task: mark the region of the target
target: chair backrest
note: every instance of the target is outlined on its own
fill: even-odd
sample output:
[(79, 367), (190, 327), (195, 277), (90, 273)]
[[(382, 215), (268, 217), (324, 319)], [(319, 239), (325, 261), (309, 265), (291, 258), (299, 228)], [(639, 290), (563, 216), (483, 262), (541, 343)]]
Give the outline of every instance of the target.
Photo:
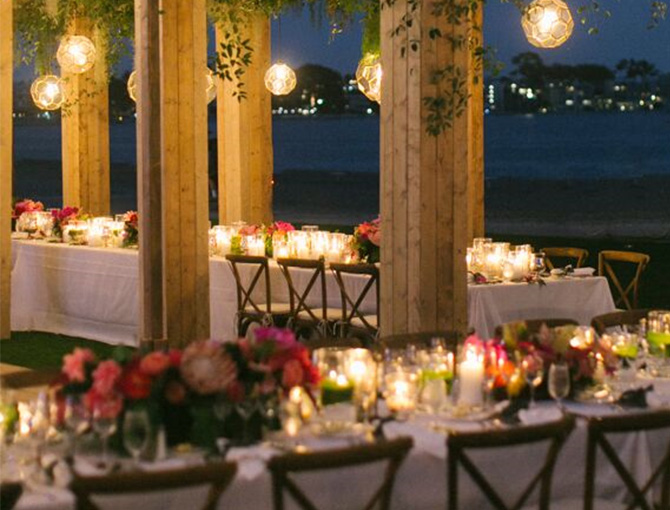
[[(300, 313), (305, 312), (312, 321), (319, 322), (327, 320), (327, 296), (325, 274), (325, 264), (323, 259), (314, 260), (308, 259), (297, 259), (279, 258), (277, 262), (284, 276), (288, 286), (289, 292), (291, 314), (295, 319)], [(311, 274), (303, 290), (299, 290), (294, 284), (292, 274), (292, 270), (301, 270), (311, 270)], [(309, 306), (308, 301), (317, 284), (320, 288), (321, 294), (319, 302), (321, 310), (317, 307)]]
[[(605, 458), (618, 474), (631, 499), (631, 503), (627, 505), (628, 510), (636, 508), (644, 510), (651, 510), (655, 508), (670, 509), (670, 441), (660, 453), (661, 458), (657, 465), (653, 467), (650, 478), (639, 485), (632, 473), (635, 466), (627, 466), (607, 437), (608, 434), (656, 430), (663, 429), (670, 430), (670, 410), (661, 411), (615, 415), (589, 419), (584, 502), (584, 510), (593, 510), (595, 485), (597, 452), (602, 451)], [(660, 506), (656, 507), (647, 500), (648, 493), (660, 480), (662, 484)]]
[[(552, 477), (556, 460), (562, 446), (574, 427), (574, 417), (568, 416), (558, 421), (532, 426), (522, 426), (505, 429), (471, 432), (451, 432), (447, 438), (448, 458), (448, 510), (458, 510), (458, 477), (459, 467), (463, 468), (493, 507), (499, 510), (519, 509), (524, 506), (531, 494), (540, 486), (539, 509), (547, 510), (549, 506)], [(542, 464), (537, 473), (513, 503), (509, 505), (505, 502), (469, 456), (468, 451), (480, 449), (504, 448), (547, 441), (548, 448)], [(524, 458), (524, 463), (532, 462), (532, 459)]]
[(462, 336), (457, 332), (449, 330), (450, 331), (434, 331), (415, 333), (389, 335), (381, 338), (378, 345), (382, 349), (404, 349), (411, 344), (419, 348), (431, 346), (431, 341), (435, 338), (443, 339), (446, 343), (446, 349), (456, 352), (456, 347)]
[[(342, 316), (341, 320), (346, 332), (346, 327), (351, 325), (352, 319), (358, 318), (366, 329), (373, 335), (377, 332), (379, 321), (378, 317), (380, 293), (379, 290), (379, 268), (374, 264), (351, 264), (331, 263), (330, 267), (334, 274), (340, 290), (341, 296)], [(375, 289), (376, 299), (374, 315), (378, 318), (376, 324), (371, 324), (361, 309), (366, 297), (373, 288)], [(356, 275), (363, 275), (367, 280), (364, 286), (353, 296), (351, 286), (347, 286), (343, 274)], [(368, 318), (372, 314), (367, 314)]]
[[(126, 472), (102, 476), (75, 476), (70, 487), (76, 497), (79, 510), (97, 510), (97, 507), (90, 498), (96, 495), (117, 495), (127, 493), (142, 493), (209, 485), (210, 489), (205, 502), (200, 508), (204, 510), (214, 510), (217, 505), (219, 498), (234, 478), (237, 468), (237, 463), (225, 462), (221, 463), (212, 463), (179, 469), (173, 469), (162, 471), (145, 472), (139, 471)], [(194, 505), (190, 508), (198, 508)]]
[[(646, 254), (635, 252), (604, 250), (599, 253), (598, 266), (598, 275), (607, 277), (611, 284), (617, 292), (615, 299), (615, 306), (625, 305), (625, 309), (630, 310), (638, 308), (638, 299), (639, 281), (642, 273), (646, 268), (650, 260), (650, 256)], [(623, 267), (624, 263), (633, 265), (633, 276), (628, 280), (628, 284), (622, 283), (620, 273), (619, 276), (612, 265), (613, 261), (616, 265)]]
[(618, 326), (636, 326), (639, 324), (640, 320), (647, 317), (649, 310), (647, 309), (634, 309), (632, 310), (618, 311), (600, 315), (593, 317), (591, 325), (599, 335), (606, 333), (608, 329)]
[(20, 498), (23, 492), (23, 487), (21, 483), (17, 482), (2, 482), (0, 485), (0, 508), (3, 510), (12, 510)]
[(573, 266), (577, 268), (582, 267), (588, 258), (589, 254), (588, 250), (580, 248), (568, 247), (550, 247), (546, 248), (543, 248), (539, 251), (545, 253), (545, 261), (548, 269), (550, 270), (555, 268), (556, 264), (556, 259), (562, 259), (574, 261)]
[[(229, 254), (225, 256), (229, 262), (236, 283), (237, 305), (238, 313), (249, 312), (249, 306), (252, 311), (260, 315), (265, 314), (271, 314), (271, 293), (270, 278), (268, 266), (268, 258), (264, 256), (259, 256), (237, 255)], [(239, 266), (245, 266), (243, 265), (255, 267), (255, 272), (246, 285), (242, 277)], [(265, 284), (264, 303), (258, 303), (254, 296), (254, 292), (261, 281)]]
[(300, 488), (291, 475), (302, 472), (340, 469), (383, 461), (387, 461), (384, 479), (380, 487), (375, 491), (370, 499), (362, 508), (368, 510), (378, 505), (381, 510), (385, 510), (390, 507), (391, 497), (397, 471), (413, 446), (413, 440), (408, 437), (401, 437), (393, 440), (382, 441), (339, 449), (324, 450), (311, 453), (290, 453), (272, 458), (267, 464), (272, 476), (274, 509), (279, 510), (284, 510), (284, 492), (288, 493), (299, 508), (306, 510), (316, 510), (317, 507)]

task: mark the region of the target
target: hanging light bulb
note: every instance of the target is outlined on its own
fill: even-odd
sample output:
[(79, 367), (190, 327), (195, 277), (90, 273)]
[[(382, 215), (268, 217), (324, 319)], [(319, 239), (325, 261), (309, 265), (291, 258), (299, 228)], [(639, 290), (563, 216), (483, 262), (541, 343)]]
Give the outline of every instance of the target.
[(32, 98), (37, 107), (44, 110), (57, 110), (63, 105), (65, 98), (63, 83), (61, 79), (54, 75), (45, 75), (37, 78), (32, 84), (30, 90)]
[(57, 52), (57, 60), (63, 71), (76, 74), (81, 74), (91, 69), (94, 64), (96, 57), (96, 49), (94, 44), (88, 37), (75, 35), (63, 37)]
[(355, 74), (358, 87), (361, 92), (369, 99), (381, 104), (381, 95), (382, 69), (379, 55), (372, 53), (368, 53), (360, 60)]
[(528, 7), (527, 11), (522, 17), (522, 27), (529, 42), (533, 45), (540, 48), (555, 48), (566, 42), (573, 32), (574, 26), (574, 22), (570, 11), (566, 3), (561, 0), (534, 0)]
[(297, 83), (297, 79), (294, 71), (287, 65), (282, 62), (277, 62), (268, 69), (265, 75), (264, 80), (267, 89), (274, 95), (287, 95), (294, 89)]
[[(206, 77), (206, 85), (207, 103), (211, 103), (216, 97), (216, 87), (214, 78), (213, 73), (211, 69), (207, 68)], [(137, 102), (137, 90), (136, 71), (132, 71), (129, 77), (127, 84), (127, 91), (129, 96), (133, 101)]]

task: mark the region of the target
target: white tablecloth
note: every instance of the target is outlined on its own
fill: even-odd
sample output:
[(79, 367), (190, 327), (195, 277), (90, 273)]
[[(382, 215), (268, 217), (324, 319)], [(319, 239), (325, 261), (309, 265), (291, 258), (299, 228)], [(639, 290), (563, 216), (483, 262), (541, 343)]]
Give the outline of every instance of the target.
[[(34, 241), (13, 240), (12, 297), (12, 329), (16, 331), (36, 330), (92, 339), (114, 344), (137, 345), (139, 271), (137, 252), (133, 250), (80, 247)], [(490, 337), (497, 325), (513, 320), (541, 318), (571, 318), (587, 325), (593, 316), (613, 311), (614, 305), (606, 280), (597, 278), (547, 280), (547, 285), (527, 284), (471, 285), (468, 289), (468, 307), (469, 323), (483, 339)], [(235, 283), (227, 261), (220, 257), (211, 257), (210, 264), (211, 337), (221, 339), (228, 339), (234, 336), (236, 301)], [(287, 287), (278, 266), (271, 261), (270, 269), (273, 301), (288, 302)], [(339, 289), (333, 275), (327, 272), (327, 303), (330, 308), (340, 309), (341, 305)], [(299, 270), (294, 273), (294, 284), (301, 289), (309, 278), (309, 270)], [(345, 280), (354, 293), (365, 284), (364, 276), (351, 276)], [(373, 291), (363, 304), (363, 311), (374, 311), (376, 297)], [(318, 289), (310, 304), (317, 305), (320, 293)], [(251, 278), (251, 272), (243, 272), (243, 278)]]
[[(398, 474), (392, 500), (391, 509), (430, 510), (446, 507), (446, 436), (428, 427), (433, 418), (423, 417), (410, 422), (387, 425), (387, 436), (411, 435), (416, 444)], [(239, 462), (238, 474), (220, 501), (220, 509), (272, 509), (271, 478), (263, 463), (273, 452), (267, 447), (261, 446), (231, 451), (230, 459)], [(373, 466), (342, 471), (312, 473), (298, 479), (301, 486), (325, 509), (360, 508), (362, 502), (374, 487), (381, 471)], [(543, 458), (546, 444), (510, 449), (493, 449), (473, 453), (472, 458), (502, 495), (517, 494), (537, 471), (532, 459)], [(552, 500), (582, 498), (586, 445), (586, 425), (584, 420), (578, 420), (578, 425), (566, 443), (559, 457), (553, 479)], [(633, 473), (640, 480), (646, 480), (670, 438), (667, 430), (659, 433), (632, 433), (616, 435), (610, 438), (615, 448), (626, 464), (634, 466)], [(18, 510), (63, 510), (74, 507), (74, 497), (65, 491), (53, 490), (49, 496), (28, 494), (19, 502)], [(164, 493), (153, 496), (138, 494), (120, 504), (119, 499), (109, 498), (101, 508), (107, 510), (118, 508), (166, 510), (173, 507), (170, 496)], [(625, 494), (623, 485), (611, 467), (600, 459), (598, 464), (596, 491), (597, 496), (620, 501)], [(474, 486), (465, 473), (460, 472), (460, 508), (488, 508), (482, 495)], [(447, 422), (452, 427), (479, 429), (479, 424)], [(579, 413), (589, 414), (589, 410), (577, 404)], [(323, 442), (316, 441), (309, 446), (324, 447)], [(291, 503), (286, 508), (296, 508)]]

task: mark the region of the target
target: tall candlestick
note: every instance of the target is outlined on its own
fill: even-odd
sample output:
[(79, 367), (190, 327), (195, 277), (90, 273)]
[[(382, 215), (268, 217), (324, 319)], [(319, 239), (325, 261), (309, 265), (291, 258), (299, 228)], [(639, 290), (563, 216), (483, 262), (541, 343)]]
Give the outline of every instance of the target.
[(471, 406), (481, 405), (483, 401), (482, 388), (484, 377), (484, 366), (483, 361), (479, 355), (473, 351), (468, 350), (465, 355), (465, 359), (460, 363), (459, 368), (460, 391), (458, 403)]

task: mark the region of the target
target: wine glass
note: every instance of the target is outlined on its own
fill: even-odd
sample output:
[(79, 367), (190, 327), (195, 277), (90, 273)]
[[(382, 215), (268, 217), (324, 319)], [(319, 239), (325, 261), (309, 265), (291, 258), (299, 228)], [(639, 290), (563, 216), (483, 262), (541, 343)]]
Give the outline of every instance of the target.
[(536, 354), (529, 354), (523, 359), (522, 364), (523, 369), (526, 381), (529, 384), (530, 396), (529, 408), (533, 408), (535, 405), (535, 389), (540, 386), (543, 380), (543, 359)]
[(242, 437), (242, 444), (247, 445), (251, 443), (251, 436), (249, 428), (251, 419), (258, 408), (255, 401), (251, 400), (245, 400), (235, 405), (235, 409), (242, 420), (243, 424)]
[(568, 365), (564, 362), (554, 362), (549, 369), (548, 384), (549, 395), (556, 401), (559, 408), (563, 411), (562, 400), (568, 396), (570, 388), (570, 377)]
[(64, 414), (64, 424), (67, 431), (70, 444), (69, 446), (71, 455), (76, 455), (77, 437), (84, 432), (89, 421), (89, 417), (85, 406), (79, 396), (70, 395), (66, 398)]
[(103, 452), (102, 455), (102, 465), (106, 467), (108, 464), (108, 439), (113, 435), (116, 430), (117, 423), (116, 416), (118, 413), (118, 408), (114, 405), (108, 402), (99, 402), (94, 405), (93, 414), (93, 429), (100, 437), (102, 441)]
[(426, 380), (424, 387), (421, 392), (421, 402), (426, 409), (428, 413), (433, 414), (439, 413), (447, 402), (447, 388), (444, 379), (440, 378)]
[(149, 419), (146, 410), (142, 409), (136, 409), (134, 410), (128, 410), (125, 415), (123, 425), (123, 441), (125, 449), (132, 455), (135, 466), (139, 466), (139, 459), (142, 452), (146, 447), (149, 441), (150, 427)]

